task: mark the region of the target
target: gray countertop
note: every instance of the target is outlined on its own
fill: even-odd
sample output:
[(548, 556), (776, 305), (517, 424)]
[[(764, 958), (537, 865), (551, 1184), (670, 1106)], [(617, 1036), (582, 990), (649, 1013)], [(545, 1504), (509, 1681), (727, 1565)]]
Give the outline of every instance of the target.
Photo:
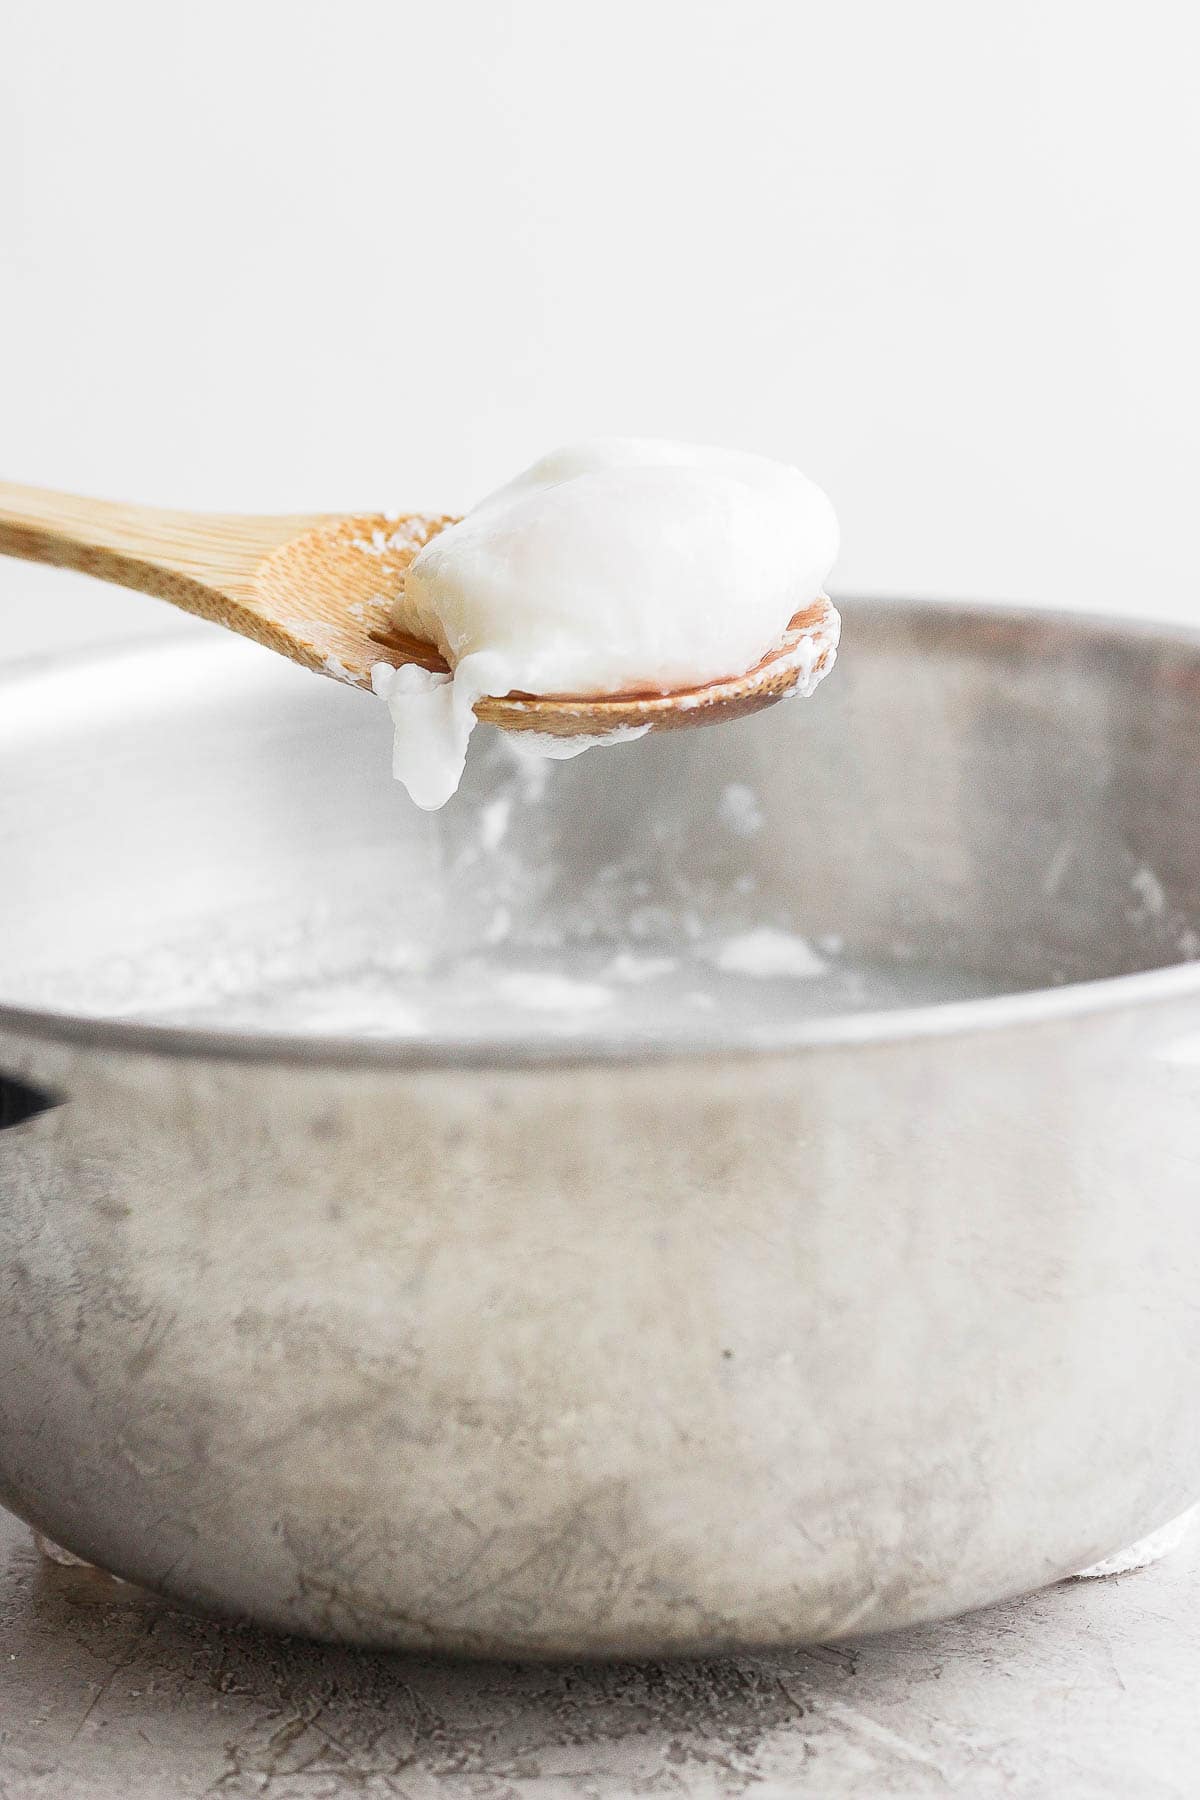
[(750, 1796), (750, 1800), (880, 1800), (894, 1796), (1045, 1796), (1054, 1800), (1150, 1800), (1196, 1794), (1200, 1761), (1200, 1537), (1148, 1570), (1104, 1581), (1070, 1583), (968, 1618), (855, 1645), (690, 1663), (600, 1666), (459, 1665), (281, 1640), (191, 1616), (89, 1571), (44, 1562), (23, 1525), (0, 1513), (0, 1800), (46, 1800), (270, 1796), (274, 1800), (445, 1796), (452, 1800), (610, 1800), (617, 1796)]

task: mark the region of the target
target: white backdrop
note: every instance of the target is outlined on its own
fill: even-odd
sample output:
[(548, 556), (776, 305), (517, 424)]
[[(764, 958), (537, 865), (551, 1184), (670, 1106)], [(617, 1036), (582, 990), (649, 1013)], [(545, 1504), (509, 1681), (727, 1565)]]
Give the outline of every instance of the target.
[[(255, 510), (387, 506), (459, 507), (557, 441), (596, 432), (656, 433), (741, 445), (795, 460), (830, 490), (843, 520), (844, 552), (834, 586), (1119, 607), (1200, 620), (1195, 524), (1200, 458), (1200, 278), (1195, 247), (1200, 138), (1200, 11), (1191, 0), (1007, 0), (1003, 7), (952, 0), (331, 0), (106, 0), (5, 0), (0, 43), (0, 472), (12, 478), (146, 501)], [(0, 564), (0, 651), (173, 625), (167, 608), (59, 574)]]

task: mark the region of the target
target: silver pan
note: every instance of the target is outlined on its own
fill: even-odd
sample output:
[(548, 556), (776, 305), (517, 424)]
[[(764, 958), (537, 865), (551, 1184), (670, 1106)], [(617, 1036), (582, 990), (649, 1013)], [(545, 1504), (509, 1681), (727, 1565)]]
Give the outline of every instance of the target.
[(342, 1640), (493, 1655), (659, 1654), (832, 1638), (942, 1616), (1037, 1587), (1099, 1558), (1184, 1510), (1200, 1486), (1200, 638), (980, 607), (848, 605), (842, 663), (816, 697), (732, 726), (592, 753), (542, 775), (483, 744), (463, 793), (441, 816), (418, 815), (389, 780), (384, 709), (204, 629), (127, 651), (15, 670), (0, 688), (0, 1500), (79, 1556), (187, 1603)]

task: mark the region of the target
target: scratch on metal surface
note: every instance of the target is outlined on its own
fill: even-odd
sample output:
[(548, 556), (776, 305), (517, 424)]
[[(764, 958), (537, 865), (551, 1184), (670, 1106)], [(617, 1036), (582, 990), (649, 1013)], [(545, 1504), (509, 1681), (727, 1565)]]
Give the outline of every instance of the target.
[(69, 1737), (68, 1742), (73, 1743), (77, 1740), (94, 1713), (109, 1693), (118, 1675), (130, 1666), (142, 1644), (150, 1636), (156, 1621), (151, 1617), (141, 1622), (132, 1634), (125, 1651), (101, 1683)]
[(937, 1775), (949, 1786), (951, 1781), (951, 1775), (939, 1758), (924, 1750), (907, 1738), (874, 1720), (846, 1703), (814, 1695), (812, 1704), (815, 1711), (844, 1725), (886, 1750), (905, 1763), (927, 1768)]

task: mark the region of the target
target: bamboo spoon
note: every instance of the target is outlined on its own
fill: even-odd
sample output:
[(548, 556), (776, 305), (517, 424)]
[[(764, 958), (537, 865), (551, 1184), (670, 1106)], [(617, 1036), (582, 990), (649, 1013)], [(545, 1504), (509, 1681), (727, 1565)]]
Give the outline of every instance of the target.
[[(272, 517), (177, 512), (99, 501), (0, 482), (0, 554), (76, 569), (112, 583), (151, 594), (277, 651), (307, 668), (369, 691), (372, 663), (415, 664), (436, 671), (448, 666), (434, 646), (398, 632), (391, 624), (391, 609), (409, 563), (428, 540), (454, 520), (444, 515), (318, 514)], [(806, 672), (823, 672), (836, 646), (837, 620), (831, 604), (822, 597), (793, 618), (781, 642), (752, 669), (693, 690), (598, 697), (508, 695), (484, 698), (474, 708), (480, 720), (512, 730), (530, 730), (557, 736), (604, 735), (627, 726), (660, 728), (715, 723), (761, 709), (788, 695)]]

